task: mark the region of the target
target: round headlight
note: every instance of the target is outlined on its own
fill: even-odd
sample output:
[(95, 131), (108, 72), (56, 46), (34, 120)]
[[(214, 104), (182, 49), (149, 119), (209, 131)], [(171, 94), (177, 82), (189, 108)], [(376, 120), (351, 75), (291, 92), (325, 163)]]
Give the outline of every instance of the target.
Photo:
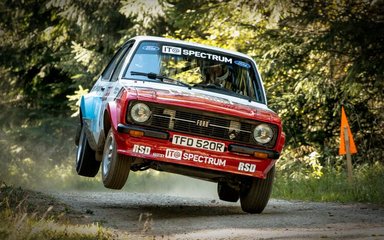
[(273, 135), (274, 135), (273, 131), (270, 126), (269, 126), (266, 124), (259, 124), (254, 130), (254, 134), (253, 132), (254, 138), (258, 143), (265, 144), (269, 142), (273, 139)]
[(145, 104), (143, 103), (138, 103), (134, 105), (133, 105), (130, 111), (130, 114), (132, 118), (135, 122), (141, 123), (145, 122), (150, 118), (151, 114), (150, 108)]

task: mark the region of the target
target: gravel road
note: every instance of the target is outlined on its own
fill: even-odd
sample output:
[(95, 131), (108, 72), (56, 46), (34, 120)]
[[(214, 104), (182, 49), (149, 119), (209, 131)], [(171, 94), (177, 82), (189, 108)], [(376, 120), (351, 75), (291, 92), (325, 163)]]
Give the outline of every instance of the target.
[(70, 206), (75, 210), (81, 213), (81, 217), (92, 222), (98, 222), (116, 232), (118, 238), (123, 238), (124, 234), (129, 233), (132, 239), (140, 238), (151, 239), (321, 239), (325, 238), (332, 239), (384, 239), (384, 208), (379, 206), (360, 204), (319, 203), (295, 201), (271, 200), (262, 214), (256, 215), (243, 213), (238, 203), (229, 203), (223, 202), (213, 197), (197, 198), (173, 196), (164, 194), (136, 193), (117, 191), (109, 191), (107, 192), (50, 192), (51, 195)]

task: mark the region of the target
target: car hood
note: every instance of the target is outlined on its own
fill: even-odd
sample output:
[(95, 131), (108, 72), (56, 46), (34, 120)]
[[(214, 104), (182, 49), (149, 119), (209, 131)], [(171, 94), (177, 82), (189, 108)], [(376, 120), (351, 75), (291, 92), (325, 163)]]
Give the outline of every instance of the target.
[(241, 118), (256, 119), (262, 121), (281, 123), (276, 113), (269, 109), (266, 105), (254, 102), (249, 102), (248, 100), (222, 94), (196, 89), (189, 89), (184, 87), (172, 86), (167, 85), (166, 87), (160, 85), (166, 85), (164, 84), (156, 84), (157, 86), (138, 86), (126, 85), (124, 86), (128, 92), (129, 98), (144, 101), (156, 102), (156, 103), (197, 109), (199, 110), (213, 112), (226, 114)]

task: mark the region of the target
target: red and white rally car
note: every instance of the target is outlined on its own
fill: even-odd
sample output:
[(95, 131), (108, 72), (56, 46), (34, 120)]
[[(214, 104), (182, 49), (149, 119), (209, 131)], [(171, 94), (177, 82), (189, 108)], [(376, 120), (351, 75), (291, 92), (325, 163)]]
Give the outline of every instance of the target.
[(103, 185), (108, 188), (120, 189), (124, 186), (130, 171), (140, 171), (151, 169), (180, 174), (218, 183), (218, 195), (221, 200), (233, 202), (240, 200), (243, 211), (251, 213), (259, 213), (263, 211), (270, 197), (275, 170), (274, 165), (282, 150), (285, 140), (280, 118), (267, 107), (267, 101), (261, 78), (253, 59), (240, 53), (198, 44), (156, 37), (139, 36), (128, 41), (118, 50), (89, 93), (81, 97), (80, 112), (80, 125), (76, 138), (77, 151), (76, 162), (77, 173), (82, 176), (93, 177), (97, 174), (101, 163)]

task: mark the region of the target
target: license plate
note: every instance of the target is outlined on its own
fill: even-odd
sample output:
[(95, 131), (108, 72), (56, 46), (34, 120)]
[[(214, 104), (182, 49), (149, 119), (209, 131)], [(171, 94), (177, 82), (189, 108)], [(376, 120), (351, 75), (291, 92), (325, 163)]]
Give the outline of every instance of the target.
[(220, 152), (224, 152), (225, 147), (224, 143), (206, 140), (195, 138), (185, 136), (175, 135), (174, 134), (172, 141), (173, 144), (177, 145), (190, 147), (199, 149), (203, 149), (213, 151)]

